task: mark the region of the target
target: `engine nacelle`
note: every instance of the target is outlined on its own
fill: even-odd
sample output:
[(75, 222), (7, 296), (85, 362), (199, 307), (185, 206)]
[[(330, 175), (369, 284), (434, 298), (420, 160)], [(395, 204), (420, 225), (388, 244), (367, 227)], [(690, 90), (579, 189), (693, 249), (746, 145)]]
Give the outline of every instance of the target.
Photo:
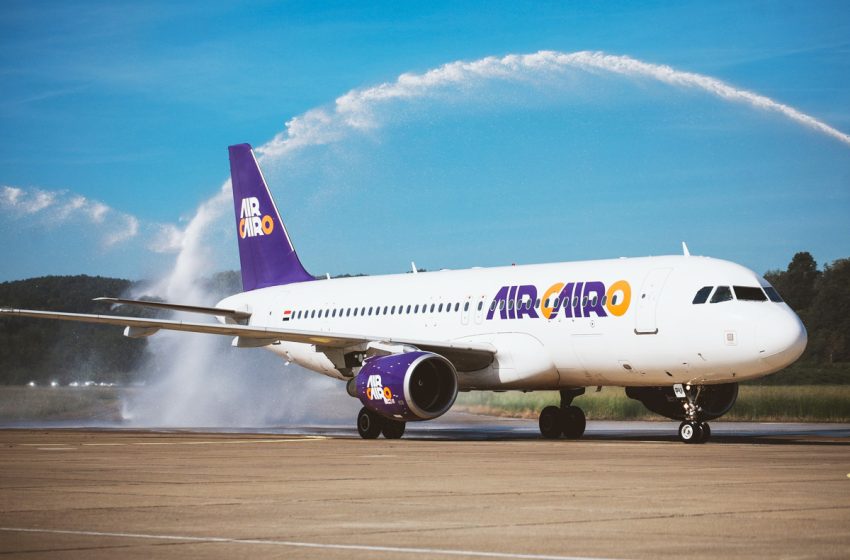
[(441, 416), (453, 405), (458, 393), (458, 382), (455, 368), (447, 359), (434, 353), (416, 351), (375, 357), (367, 360), (354, 380), (356, 395), (365, 407), (385, 417), (407, 421), (428, 420)]
[[(672, 387), (626, 387), (626, 395), (630, 398), (640, 401), (646, 408), (655, 413), (674, 420), (685, 420), (684, 408), (681, 402), (675, 395)], [(715, 419), (727, 413), (732, 407), (736, 401), (738, 393), (738, 383), (728, 383), (727, 384), (711, 385), (702, 386), (697, 403), (700, 408), (700, 420), (706, 421)], [(696, 388), (692, 388), (692, 392), (696, 392)]]

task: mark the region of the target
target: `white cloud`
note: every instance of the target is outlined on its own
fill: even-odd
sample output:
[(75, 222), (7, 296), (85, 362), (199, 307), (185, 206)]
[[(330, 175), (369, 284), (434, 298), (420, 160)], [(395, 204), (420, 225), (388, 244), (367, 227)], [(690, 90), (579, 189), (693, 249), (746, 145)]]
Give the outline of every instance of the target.
[(0, 209), (8, 220), (19, 220), (24, 217), (28, 218), (26, 223), (33, 224), (48, 225), (52, 227), (82, 223), (88, 226), (95, 226), (101, 242), (105, 247), (112, 247), (134, 238), (139, 234), (141, 223), (135, 216), (118, 211), (99, 201), (91, 200), (83, 196), (64, 190), (51, 191), (35, 188), (25, 188), (9, 186), (3, 186), (0, 190)]

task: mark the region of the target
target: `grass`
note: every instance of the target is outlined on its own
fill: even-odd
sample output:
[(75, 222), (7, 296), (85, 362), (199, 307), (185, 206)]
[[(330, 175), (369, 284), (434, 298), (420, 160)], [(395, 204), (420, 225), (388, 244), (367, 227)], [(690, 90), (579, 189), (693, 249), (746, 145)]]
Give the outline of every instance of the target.
[[(789, 386), (759, 386), (748, 385), (740, 387), (738, 399), (732, 410), (722, 419), (734, 421), (850, 422), (850, 386), (841, 385)], [(528, 418), (536, 418), (543, 406), (559, 404), (559, 397), (556, 392), (535, 392), (531, 393), (511, 392), (502, 393), (484, 392), (473, 392), (460, 394), (455, 407), (460, 410), (504, 416)], [(573, 402), (585, 411), (587, 418), (595, 420), (663, 420), (665, 419), (646, 410), (640, 402), (628, 398), (622, 388), (605, 387), (598, 393), (591, 389)]]
[[(141, 389), (101, 388), (37, 387), (1, 386), (0, 391), (0, 423), (19, 423), (43, 421), (86, 421), (121, 422), (121, 396), (127, 391), (136, 391)], [(757, 385), (742, 385), (735, 406), (723, 419), (734, 421), (836, 422), (850, 422), (850, 385), (765, 386)], [(483, 392), (461, 393), (454, 409), (510, 417), (536, 418), (543, 407), (560, 403), (558, 393), (553, 391), (525, 393), (513, 391), (503, 393)], [(599, 392), (589, 391), (575, 400), (575, 404), (583, 409), (590, 420), (665, 420), (646, 410), (640, 402), (627, 398), (622, 388), (606, 387)]]

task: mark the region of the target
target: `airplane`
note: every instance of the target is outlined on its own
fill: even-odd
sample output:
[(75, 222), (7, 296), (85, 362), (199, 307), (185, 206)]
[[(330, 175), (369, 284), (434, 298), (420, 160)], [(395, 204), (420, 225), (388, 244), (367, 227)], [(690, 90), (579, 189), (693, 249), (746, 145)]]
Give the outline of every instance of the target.
[(682, 255), (449, 270), (319, 280), (303, 268), (250, 144), (229, 146), (235, 223), (244, 291), (208, 307), (116, 298), (97, 298), (101, 301), (215, 316), (217, 323), (15, 309), (0, 309), (0, 316), (20, 316), (125, 326), (124, 334), (132, 338), (149, 337), (161, 329), (232, 336), (236, 348), (265, 348), (293, 363), (345, 382), (347, 392), (362, 402), (356, 424), (361, 438), (402, 438), (407, 422), (432, 420), (449, 411), (460, 391), (560, 391), (560, 406), (546, 406), (538, 417), (542, 438), (580, 438), (586, 429), (585, 414), (572, 402), (590, 387), (618, 386), (653, 412), (680, 422), (678, 437), (684, 443), (704, 443), (712, 433), (708, 422), (728, 412), (736, 401), (739, 382), (759, 378), (786, 368), (801, 356), (807, 344), (807, 333), (799, 318), (764, 278), (739, 264), (713, 258), (691, 256), (684, 242)]

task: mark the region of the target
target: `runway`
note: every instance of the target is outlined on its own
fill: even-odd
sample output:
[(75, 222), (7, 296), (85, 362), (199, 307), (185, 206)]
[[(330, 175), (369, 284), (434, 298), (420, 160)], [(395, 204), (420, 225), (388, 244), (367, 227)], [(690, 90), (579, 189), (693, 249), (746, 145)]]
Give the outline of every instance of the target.
[(185, 558), (262, 557), (327, 558), (642, 558), (792, 557), (845, 558), (850, 542), (850, 425), (779, 425), (712, 423), (716, 438), (706, 445), (686, 445), (675, 442), (675, 424), (590, 422), (586, 440), (545, 441), (535, 435), (532, 422), (454, 415), (432, 429), (420, 425), (400, 441), (363, 441), (346, 428), (274, 429), (263, 433), (68, 429), (0, 430), (0, 553), (9, 557), (46, 558), (180, 557)]

